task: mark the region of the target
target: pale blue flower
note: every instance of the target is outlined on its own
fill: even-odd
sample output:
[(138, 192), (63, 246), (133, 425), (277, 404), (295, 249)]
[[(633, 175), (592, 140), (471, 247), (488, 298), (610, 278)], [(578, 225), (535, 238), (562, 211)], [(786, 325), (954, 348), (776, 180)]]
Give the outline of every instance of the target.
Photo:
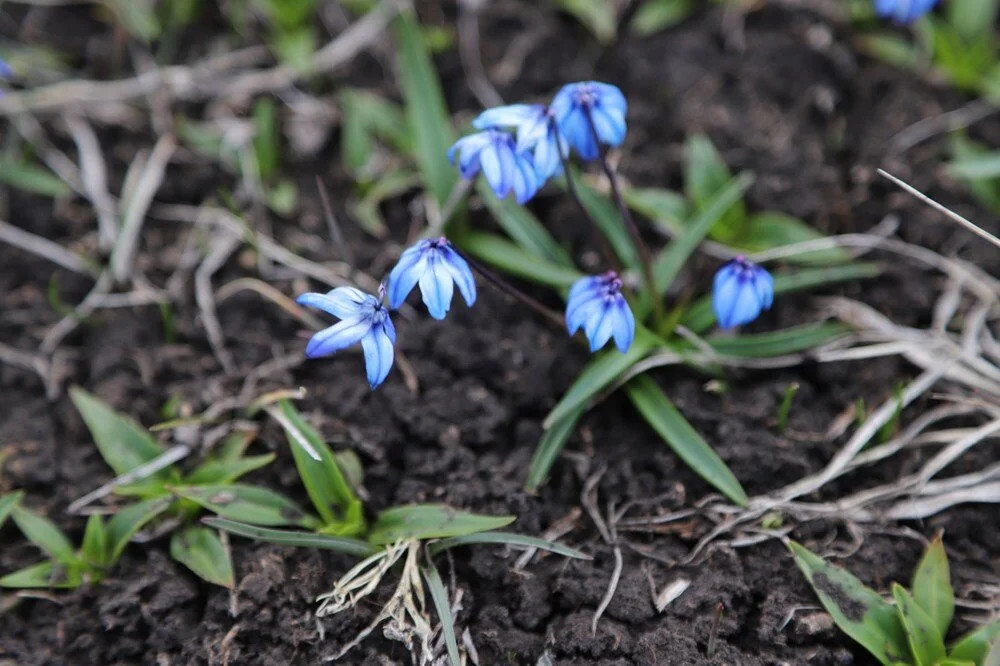
[(448, 239), (440, 238), (423, 240), (404, 251), (390, 274), (388, 292), (390, 308), (399, 308), (413, 288), (419, 283), (423, 301), (432, 317), (439, 320), (444, 318), (449, 309), (456, 284), (469, 307), (476, 301), (476, 287), (473, 275), (465, 259), (455, 251)]
[(560, 132), (584, 160), (594, 160), (600, 155), (599, 148), (593, 137), (595, 133), (599, 142), (614, 147), (624, 142), (626, 131), (625, 117), (627, 109), (627, 102), (620, 89), (613, 85), (591, 81), (566, 84), (556, 95), (550, 107), (556, 119)]
[(766, 270), (742, 256), (738, 256), (725, 264), (716, 274), (714, 279), (712, 301), (717, 321), (721, 329), (727, 329), (748, 323), (756, 319), (762, 311), (771, 308), (774, 290), (773, 278)]
[(520, 153), (531, 152), (539, 186), (561, 170), (560, 147), (562, 151), (562, 158), (567, 158), (569, 149), (567, 141), (560, 137), (554, 115), (548, 106), (537, 104), (514, 104), (489, 109), (481, 113), (472, 123), (476, 129), (486, 129), (494, 127), (514, 128), (516, 135), (516, 150)]
[(498, 197), (502, 198), (513, 192), (518, 203), (526, 203), (540, 187), (531, 157), (525, 153), (518, 153), (514, 137), (510, 133), (496, 129), (488, 129), (459, 139), (448, 152), (448, 158), (453, 164), (457, 163), (460, 175), (466, 179), (472, 179), (481, 171), (490, 186)]
[(882, 18), (890, 19), (898, 23), (910, 23), (926, 14), (937, 4), (938, 0), (874, 0), (874, 7), (876, 15)]
[(568, 330), (571, 336), (582, 327), (593, 352), (601, 348), (613, 337), (619, 351), (625, 353), (632, 344), (635, 334), (635, 319), (621, 291), (623, 282), (613, 270), (601, 275), (582, 278), (572, 285), (567, 301), (566, 320)]
[(387, 310), (378, 298), (351, 287), (339, 287), (327, 293), (304, 293), (295, 300), (301, 305), (315, 307), (342, 319), (338, 323), (315, 334), (309, 341), (306, 348), (306, 357), (313, 358), (327, 356), (360, 342), (364, 355), (368, 382), (373, 390), (382, 383), (390, 372), (393, 362), (396, 333)]

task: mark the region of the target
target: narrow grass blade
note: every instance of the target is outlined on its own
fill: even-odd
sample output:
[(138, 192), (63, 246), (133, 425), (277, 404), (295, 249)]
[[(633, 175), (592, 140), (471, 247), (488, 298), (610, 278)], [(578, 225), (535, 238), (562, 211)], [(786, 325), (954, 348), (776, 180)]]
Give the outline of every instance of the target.
[(525, 484), (525, 490), (533, 494), (547, 479), (551, 469), (577, 425), (578, 421), (585, 411), (585, 407), (581, 406), (555, 423), (547, 430), (543, 434), (537, 445), (529, 466), (529, 470)]
[[(774, 290), (775, 296), (783, 294), (806, 290), (837, 283), (877, 277), (882, 271), (881, 265), (870, 263), (852, 263), (847, 265), (807, 269), (774, 277)], [(715, 316), (712, 310), (710, 294), (695, 301), (680, 322), (695, 333), (703, 333), (715, 324)]]
[(945, 648), (942, 635), (935, 625), (934, 620), (916, 603), (911, 595), (901, 586), (894, 583), (892, 589), (896, 604), (896, 610), (906, 633), (911, 652), (917, 666), (936, 666), (939, 661), (945, 657)]
[(912, 585), (913, 599), (929, 615), (941, 636), (946, 636), (954, 614), (954, 592), (951, 582), (949, 564), (940, 533), (931, 542), (923, 556), (915, 572)]
[(137, 502), (120, 510), (109, 520), (106, 528), (107, 536), (107, 551), (106, 562), (110, 565), (117, 561), (129, 541), (141, 528), (168, 508), (175, 501), (170, 496)]
[(53, 588), (72, 589), (80, 586), (83, 581), (82, 568), (77, 565), (67, 565), (51, 560), (48, 560), (29, 566), (6, 575), (0, 578), (0, 587), (15, 588)]
[(431, 544), (429, 548), (431, 554), (436, 555), (446, 550), (460, 546), (484, 544), (507, 545), (517, 547), (541, 549), (574, 559), (591, 560), (591, 556), (565, 545), (535, 537), (508, 532), (494, 531), (489, 531), (476, 534), (448, 538)]
[(231, 589), (235, 586), (235, 579), (230, 555), (215, 531), (208, 528), (194, 525), (176, 532), (171, 536), (170, 552), (172, 557), (207, 582)]
[(474, 257), (519, 278), (561, 289), (567, 289), (584, 275), (576, 269), (546, 260), (497, 235), (478, 232), (470, 232), (462, 236), (458, 241), (460, 247)]
[(636, 336), (628, 352), (623, 354), (614, 349), (597, 354), (587, 365), (567, 392), (548, 415), (543, 423), (544, 428), (551, 429), (558, 423), (585, 408), (592, 399), (635, 364), (647, 355), (658, 343), (656, 336), (640, 325), (636, 328)]
[(447, 160), (447, 152), (455, 138), (439, 80), (423, 41), (415, 15), (412, 11), (402, 11), (395, 20), (395, 33), (398, 45), (397, 62), (400, 75), (400, 84), (405, 102), (405, 115), (414, 143), (414, 154), (426, 187), (441, 206), (445, 203), (457, 179), (457, 173)]
[(675, 453), (698, 474), (736, 504), (746, 506), (748, 499), (744, 489), (728, 467), (674, 406), (655, 382), (647, 376), (640, 375), (629, 382), (625, 387), (627, 394), (639, 412)]
[(64, 533), (49, 519), (19, 505), (15, 505), (12, 509), (11, 515), (15, 523), (27, 539), (55, 560), (65, 565), (74, 565), (78, 563), (78, 559), (74, 551), (74, 547)]
[(447, 591), (436, 567), (429, 558), (426, 565), (420, 568), (427, 584), (430, 594), (440, 621), (448, 652), (449, 660), (452, 666), (462, 666), (454, 625), (454, 620), (449, 603)]
[(233, 460), (210, 459), (205, 461), (196, 468), (192, 472), (184, 481), (185, 485), (217, 484), (227, 484), (250, 472), (270, 464), (277, 457), (272, 453), (261, 455), (244, 457)]
[(894, 607), (882, 599), (876, 592), (865, 586), (855, 577), (844, 569), (831, 565), (798, 543), (788, 542), (796, 563), (812, 587), (824, 607), (841, 630), (868, 650), (881, 664), (910, 663), (910, 653), (904, 630)]
[(28, 192), (51, 198), (69, 197), (72, 193), (71, 188), (62, 180), (50, 171), (41, 166), (17, 162), (4, 158), (0, 163), (0, 183)]
[(374, 544), (389, 544), (401, 539), (423, 539), (459, 536), (501, 528), (515, 521), (515, 516), (493, 516), (474, 514), (441, 504), (418, 504), (391, 508), (382, 512), (378, 517), (368, 536), (370, 542)]
[(294, 502), (279, 494), (264, 488), (239, 484), (230, 485), (171, 487), (170, 490), (179, 496), (193, 501), (210, 511), (222, 517), (238, 521), (267, 526), (278, 526), (293, 525), (312, 528), (317, 527), (319, 523), (315, 518), (304, 513)]
[(476, 188), (483, 202), (501, 227), (516, 243), (529, 252), (556, 264), (570, 268), (575, 268), (569, 254), (552, 236), (540, 221), (525, 207), (508, 198), (500, 200), (485, 182), (480, 180)]
[(744, 335), (728, 338), (709, 338), (705, 341), (720, 355), (742, 358), (764, 358), (795, 353), (817, 347), (850, 333), (851, 329), (843, 324), (831, 322), (818, 322), (765, 333)]
[(374, 553), (377, 549), (365, 541), (351, 538), (325, 535), (302, 531), (267, 528), (222, 518), (202, 518), (203, 524), (243, 537), (287, 546), (313, 548), (331, 550), (358, 557), (365, 557)]

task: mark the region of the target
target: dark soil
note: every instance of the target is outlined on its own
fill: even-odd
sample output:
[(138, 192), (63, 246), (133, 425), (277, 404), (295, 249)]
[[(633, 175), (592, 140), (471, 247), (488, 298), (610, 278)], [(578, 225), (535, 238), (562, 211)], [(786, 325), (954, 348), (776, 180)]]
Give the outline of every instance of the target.
[[(578, 24), (558, 14), (500, 2), (482, 16), (484, 62), (499, 63), (526, 20), (543, 30), (518, 77), (500, 91), (507, 100), (548, 96), (564, 81), (592, 78), (617, 83), (630, 99), (629, 136), (620, 167), (626, 178), (642, 185), (680, 187), (681, 144), (689, 132), (707, 132), (733, 168), (756, 173), (750, 206), (797, 214), (828, 233), (867, 230), (891, 211), (900, 214), (902, 238), (970, 259), (995, 275), (1000, 266), (995, 249), (975, 241), (875, 177), (881, 165), (996, 231), (998, 223), (938, 169), (945, 142), (939, 137), (898, 156), (887, 156), (887, 140), (916, 121), (961, 106), (967, 99), (857, 54), (847, 25), (831, 23), (827, 13), (772, 3), (747, 15), (742, 36), (725, 30), (720, 8), (705, 9), (678, 27), (604, 52)], [(485, 285), (473, 312), (457, 305), (445, 324), (424, 317), (398, 322), (400, 347), (419, 377), (419, 395), (407, 390), (398, 370), (374, 393), (364, 383), (360, 354), (348, 353), (264, 376), (258, 391), (302, 385), (310, 392), (301, 407), (329, 441), (355, 449), (362, 459), (373, 511), (404, 502), (440, 501), (476, 511), (517, 514), (516, 530), (537, 536), (579, 507), (583, 478), (602, 469), (598, 505), (636, 503), (632, 516), (684, 508), (711, 492), (638, 418), (623, 398), (613, 397), (588, 414), (538, 497), (521, 489), (542, 419), (587, 360), (587, 354)], [(584, 512), (564, 541), (595, 556), (589, 563), (539, 556), (521, 574), (512, 570), (515, 554), (487, 546), (460, 550), (441, 567), (465, 591), (457, 626), (469, 629), (482, 664), (533, 664), (546, 654), (557, 664), (868, 664), (872, 659), (819, 615), (813, 594), (777, 540), (743, 548), (711, 547), (690, 566), (673, 566), (711, 526), (696, 520), (655, 535), (626, 533), (622, 581), (594, 636), (589, 628), (613, 567), (612, 553)], [(202, 583), (169, 557), (167, 539), (130, 547), (108, 580), (98, 587), (22, 598), (5, 591), (0, 632), (0, 664), (313, 664), (353, 637), (379, 610), (373, 601), (317, 627), (314, 602), (352, 562), (343, 556), (259, 544), (232, 538), (238, 585), (234, 593)], [(79, 328), (60, 348), (67, 378), (149, 425), (173, 395), (198, 412), (241, 389), (245, 373), (276, 356), (302, 350), (305, 336), (291, 317), (247, 291), (220, 304), (219, 317), (240, 376), (225, 377), (211, 352), (189, 283), (174, 311), (177, 340), (168, 344), (156, 307), (104, 309)], [(705, 376), (677, 369), (657, 375), (666, 391), (752, 494), (767, 492), (820, 468), (842, 442), (776, 433), (772, 420), (787, 384), (800, 383), (788, 433), (819, 433), (859, 398), (876, 405), (915, 371), (903, 361), (884, 360), (730, 376), (722, 395), (704, 390)], [(78, 540), (84, 521), (64, 514), (68, 503), (111, 477), (64, 392), (51, 403), (35, 374), (0, 364), (2, 489), (24, 489), (28, 504), (44, 511)], [(909, 578), (923, 545), (902, 535), (945, 530), (957, 590), (993, 579), (1000, 567), (996, 508), (967, 504), (922, 523), (866, 526), (858, 549), (837, 522), (800, 525), (791, 536), (822, 552), (848, 550), (844, 564), (878, 591)], [(0, 340), (29, 351), (60, 317), (46, 295), (52, 285), (67, 304), (79, 302), (91, 283), (7, 245), (0, 245)], [(320, 261), (337, 257), (332, 247), (304, 246), (305, 233), (323, 234), (312, 178), (319, 171), (338, 203), (350, 194), (335, 135), (309, 163), (284, 165), (301, 185), (303, 214), (295, 220), (271, 219), (272, 231), (281, 241)], [(10, 190), (4, 200), (8, 220), (65, 245), (92, 249), (95, 224), (84, 201), (61, 207)], [(938, 284), (901, 266), (872, 282), (841, 287), (905, 324), (927, 324)], [(49, 43), (75, 24), (68, 47), (88, 76), (106, 75), (108, 30), (80, 8), (49, 10), (30, 39)], [(142, 242), (141, 267), (158, 285), (171, 273), (189, 227), (150, 221)], [(304, 500), (281, 430), (265, 422), (253, 450), (278, 452), (276, 464), (248, 478)], [(158, 201), (201, 203), (224, 176), (187, 165), (172, 168)], [(393, 90), (391, 71), (382, 52), (362, 56), (336, 80)], [(532, 204), (562, 239), (585, 242), (572, 209), (552, 192)], [(409, 662), (405, 648), (375, 633), (345, 658), (343, 663), (390, 664)], [(478, 110), (453, 50), (437, 61), (453, 111)], [(754, 330), (795, 324), (811, 313), (812, 296), (781, 298)], [(3, 529), (0, 572), (27, 565), (39, 555), (10, 524)], [(111, 165), (117, 184), (135, 147), (152, 145), (150, 136), (119, 129), (100, 135), (119, 146)], [(360, 267), (386, 268), (394, 253), (345, 224)], [(692, 586), (661, 614), (652, 607), (649, 576), (659, 588), (682, 574)], [(387, 207), (393, 239), (402, 244), (412, 223), (406, 201)], [(216, 285), (257, 272), (252, 255), (237, 255), (215, 279)], [(697, 258), (680, 289), (706, 288), (713, 264)], [(288, 295), (306, 290), (306, 281), (273, 280)], [(975, 131), (997, 138), (1000, 120), (978, 124)], [(426, 6), (422, 18), (432, 24), (452, 20)], [(706, 655), (721, 604), (713, 656)], [(902, 415), (910, 419), (927, 405), (918, 403)], [(474, 211), (474, 223), (488, 225), (487, 214)]]

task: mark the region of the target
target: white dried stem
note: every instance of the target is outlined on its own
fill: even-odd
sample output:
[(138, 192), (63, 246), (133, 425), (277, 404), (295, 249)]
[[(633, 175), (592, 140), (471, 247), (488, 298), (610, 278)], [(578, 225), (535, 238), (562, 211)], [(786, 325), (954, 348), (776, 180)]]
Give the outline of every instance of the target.
[(68, 270), (94, 278), (98, 272), (86, 259), (50, 240), (38, 235), (29, 232), (0, 219), (0, 241), (36, 255), (48, 260)]

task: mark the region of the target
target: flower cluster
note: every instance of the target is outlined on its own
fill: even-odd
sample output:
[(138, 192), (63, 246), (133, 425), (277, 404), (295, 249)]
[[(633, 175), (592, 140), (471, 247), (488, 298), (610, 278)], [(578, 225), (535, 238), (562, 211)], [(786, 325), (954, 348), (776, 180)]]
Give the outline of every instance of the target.
[(931, 11), (939, 0), (874, 0), (874, 7), (876, 15), (882, 18), (889, 19), (902, 24), (910, 23)]
[(471, 123), (480, 132), (459, 139), (449, 151), (449, 160), (456, 163), (462, 178), (473, 179), (481, 172), (493, 191), (502, 198), (513, 192), (518, 203), (525, 203), (552, 177), (560, 172), (572, 149), (585, 161), (595, 160), (600, 154), (600, 144), (616, 147), (625, 139), (627, 102), (620, 89), (610, 84), (588, 81), (564, 85), (549, 105), (535, 104), (516, 104), (487, 109)]
[(373, 390), (385, 380), (393, 364), (396, 333), (389, 315), (389, 308), (398, 309), (415, 286), (419, 285), (422, 297), (432, 317), (442, 320), (449, 309), (456, 285), (469, 306), (474, 304), (476, 297), (475, 281), (467, 263), (454, 249), (449, 241), (444, 237), (421, 241), (404, 251), (390, 275), (388, 291), (389, 307), (385, 306), (386, 289), (381, 285), (378, 298), (352, 287), (339, 287), (325, 294), (309, 292), (298, 297), (299, 304), (320, 309), (340, 319), (338, 323), (315, 334), (307, 344), (306, 355), (310, 358), (329, 356), (360, 341), (364, 355), (368, 382)]

